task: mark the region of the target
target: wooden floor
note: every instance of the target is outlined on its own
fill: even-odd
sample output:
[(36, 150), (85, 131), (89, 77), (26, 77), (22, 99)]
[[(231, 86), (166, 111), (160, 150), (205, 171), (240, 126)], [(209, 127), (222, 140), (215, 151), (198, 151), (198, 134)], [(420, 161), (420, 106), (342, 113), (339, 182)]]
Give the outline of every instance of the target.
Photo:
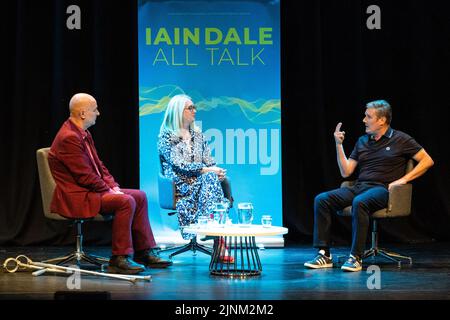
[[(3, 269), (0, 274), (0, 299), (5, 300), (19, 299), (52, 300), (58, 291), (85, 293), (94, 292), (108, 292), (110, 299), (131, 300), (323, 300), (372, 299), (379, 300), (408, 300), (415, 299), (436, 300), (450, 300), (450, 243), (436, 243), (432, 244), (393, 246), (388, 247), (393, 251), (399, 252), (413, 257), (413, 265), (399, 268), (392, 264), (387, 264), (381, 259), (377, 261), (366, 261), (362, 272), (350, 273), (341, 271), (338, 267), (325, 270), (311, 270), (303, 268), (303, 263), (314, 255), (315, 251), (308, 245), (290, 245), (282, 249), (264, 249), (259, 251), (263, 267), (262, 275), (254, 278), (240, 279), (229, 279), (210, 275), (208, 271), (209, 257), (201, 253), (194, 256), (190, 251), (174, 257), (174, 265), (166, 270), (149, 269), (145, 274), (151, 274), (153, 278), (151, 282), (140, 282), (133, 284), (124, 281), (93, 276), (82, 276), (79, 289), (69, 290), (67, 286), (68, 276), (47, 274), (35, 277), (29, 272), (6, 273)], [(25, 254), (35, 261), (39, 261), (67, 253), (72, 248), (38, 247), (8, 247), (0, 249), (0, 264), (9, 257)], [(373, 273), (367, 273), (366, 268), (370, 265), (380, 266), (380, 289), (368, 289), (368, 283), (374, 283)], [(108, 256), (111, 248), (93, 247), (84, 249), (88, 252)], [(338, 248), (331, 252), (336, 256), (348, 254), (347, 248)], [(162, 254), (165, 258), (168, 253)]]

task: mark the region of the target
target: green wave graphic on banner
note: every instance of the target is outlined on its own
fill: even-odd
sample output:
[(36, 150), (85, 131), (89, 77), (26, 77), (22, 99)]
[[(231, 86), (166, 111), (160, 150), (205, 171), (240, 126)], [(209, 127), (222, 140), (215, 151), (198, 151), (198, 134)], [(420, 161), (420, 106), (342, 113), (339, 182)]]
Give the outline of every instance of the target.
[[(253, 123), (262, 124), (281, 124), (281, 104), (280, 99), (268, 99), (270, 100), (259, 99), (255, 101), (248, 101), (241, 98), (224, 96), (207, 99), (203, 97), (198, 93), (190, 94), (196, 103), (198, 110), (209, 111), (213, 109), (223, 107), (232, 112), (241, 112), (247, 119)], [(139, 116), (142, 117), (152, 114), (163, 113), (171, 97), (177, 94), (184, 94), (183, 89), (175, 85), (161, 85), (161, 86), (150, 88), (140, 88), (139, 107)]]

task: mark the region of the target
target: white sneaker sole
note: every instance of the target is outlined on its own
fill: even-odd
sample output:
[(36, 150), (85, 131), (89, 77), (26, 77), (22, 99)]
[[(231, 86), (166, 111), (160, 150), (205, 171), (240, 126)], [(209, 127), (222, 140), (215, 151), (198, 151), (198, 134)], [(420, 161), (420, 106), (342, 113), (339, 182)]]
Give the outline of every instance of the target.
[(345, 271), (356, 272), (361, 271), (362, 269), (362, 267), (356, 268), (354, 268), (342, 266), (341, 269)]
[(304, 266), (312, 269), (317, 269), (328, 268), (332, 268), (333, 266), (332, 262), (331, 264), (318, 265), (306, 263), (304, 263)]

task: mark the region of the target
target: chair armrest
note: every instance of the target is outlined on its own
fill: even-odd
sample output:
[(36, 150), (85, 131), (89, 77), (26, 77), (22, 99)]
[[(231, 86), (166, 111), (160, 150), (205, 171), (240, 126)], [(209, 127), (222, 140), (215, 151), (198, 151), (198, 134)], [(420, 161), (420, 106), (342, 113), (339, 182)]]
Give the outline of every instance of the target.
[(173, 179), (165, 177), (160, 173), (159, 172), (158, 179), (158, 189), (159, 203), (161, 208), (165, 209), (169, 209), (171, 210), (176, 209), (175, 188), (175, 184), (173, 180)]
[(230, 202), (230, 208), (234, 207), (233, 206), (234, 199), (232, 195), (231, 186), (231, 180), (229, 177), (225, 177), (225, 179), (221, 182), (221, 186), (223, 191), (224, 197), (228, 199)]
[(387, 216), (397, 217), (400, 216), (408, 216), (411, 212), (412, 188), (412, 184), (406, 184), (404, 185), (399, 185), (393, 186), (389, 192), (389, 196), (387, 212)]
[[(393, 186), (389, 193), (388, 205), (386, 209), (380, 210), (374, 213), (374, 217), (380, 218), (383, 217), (397, 217), (406, 216), (411, 213), (412, 186), (413, 184), (408, 184), (404, 185), (399, 185)], [(352, 215), (350, 210), (351, 206), (350, 206), (338, 212), (339, 215), (346, 216)], [(355, 181), (345, 181), (341, 183), (341, 187), (346, 187), (354, 185)]]

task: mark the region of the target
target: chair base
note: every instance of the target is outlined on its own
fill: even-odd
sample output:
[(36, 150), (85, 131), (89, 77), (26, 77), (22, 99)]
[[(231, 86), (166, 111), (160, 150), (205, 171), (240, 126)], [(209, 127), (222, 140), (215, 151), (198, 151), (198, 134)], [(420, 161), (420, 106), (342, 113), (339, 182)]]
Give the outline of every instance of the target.
[(108, 263), (109, 259), (104, 257), (88, 254), (83, 251), (83, 246), (82, 223), (85, 222), (81, 219), (74, 220), (74, 225), (76, 228), (77, 235), (76, 236), (76, 248), (74, 252), (68, 255), (47, 260), (41, 262), (48, 263), (53, 263), (59, 265), (66, 264), (74, 260), (79, 268), (82, 261), (98, 266), (103, 270), (104, 265)]
[(365, 259), (372, 256), (373, 260), (376, 256), (381, 256), (391, 261), (396, 262), (399, 268), (401, 267), (402, 259), (405, 260), (409, 261), (410, 266), (412, 263), (412, 258), (407, 256), (404, 256), (400, 254), (392, 252), (390, 252), (380, 248), (371, 248), (364, 253), (362, 259)]
[(102, 257), (96, 255), (88, 254), (82, 251), (77, 251), (65, 256), (49, 259), (41, 262), (48, 263), (52, 263), (58, 265), (63, 265), (68, 263), (74, 261), (76, 265), (80, 267), (82, 262), (86, 262), (100, 267), (103, 269), (104, 265), (108, 264), (109, 258)]
[(207, 247), (198, 243), (196, 237), (192, 239), (191, 239), (189, 243), (185, 245), (173, 247), (172, 248), (162, 249), (158, 250), (158, 253), (173, 250), (177, 250), (169, 255), (169, 259), (177, 255), (187, 251), (193, 251), (194, 255), (197, 251), (204, 253), (208, 255), (212, 255), (212, 251)]

